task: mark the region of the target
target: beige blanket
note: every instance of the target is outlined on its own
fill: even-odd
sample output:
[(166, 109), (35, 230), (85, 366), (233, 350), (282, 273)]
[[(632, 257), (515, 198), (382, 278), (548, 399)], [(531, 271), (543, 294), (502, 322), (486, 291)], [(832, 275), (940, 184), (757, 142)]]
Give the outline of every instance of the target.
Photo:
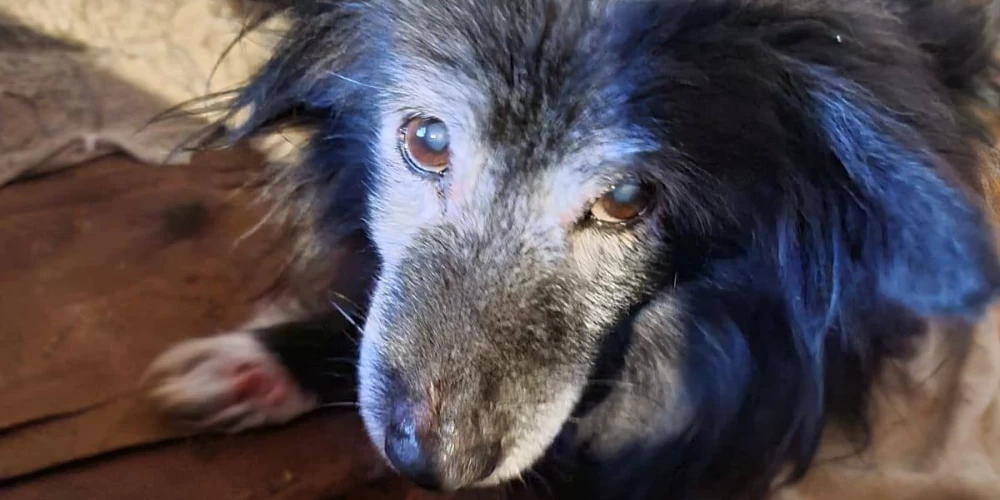
[(257, 33), (235, 46), (223, 60), (219, 57), (241, 32), (242, 22), (235, 2), (217, 0), (0, 0), (0, 186), (25, 174), (38, 173), (78, 163), (114, 151), (124, 151), (143, 162), (153, 164), (186, 162), (189, 156), (177, 147), (208, 124), (209, 117), (188, 116), (147, 125), (152, 118), (174, 105), (216, 91), (227, 90), (242, 83), (262, 61), (270, 41), (267, 34)]

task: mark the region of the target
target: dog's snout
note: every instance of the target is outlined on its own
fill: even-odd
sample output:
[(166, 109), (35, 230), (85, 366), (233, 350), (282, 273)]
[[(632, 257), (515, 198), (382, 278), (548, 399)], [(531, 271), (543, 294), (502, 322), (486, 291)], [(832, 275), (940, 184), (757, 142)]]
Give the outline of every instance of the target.
[[(435, 411), (427, 405), (400, 403), (393, 405), (385, 434), (384, 449), (386, 456), (397, 471), (417, 485), (430, 490), (453, 491), (480, 481), (488, 477), (497, 466), (500, 455), (499, 441), (494, 444), (484, 444), (485, 439), (445, 431), (445, 427), (454, 427), (446, 423), (443, 427)], [(477, 429), (469, 429), (469, 434), (480, 435)]]

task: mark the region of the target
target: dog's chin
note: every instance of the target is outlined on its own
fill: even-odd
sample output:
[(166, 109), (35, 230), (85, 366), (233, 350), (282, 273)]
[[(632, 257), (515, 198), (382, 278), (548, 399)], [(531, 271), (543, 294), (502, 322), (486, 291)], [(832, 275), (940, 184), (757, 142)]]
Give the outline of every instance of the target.
[(581, 386), (579, 389), (565, 390), (557, 398), (529, 413), (533, 415), (531, 429), (520, 434), (507, 449), (504, 457), (492, 474), (473, 486), (478, 487), (493, 487), (522, 477), (540, 460), (559, 437), (569, 420), (583, 390)]
[(541, 447), (540, 450), (533, 453), (524, 453), (519, 455), (505, 458), (499, 467), (488, 477), (480, 481), (469, 486), (469, 488), (488, 488), (495, 487), (520, 478), (529, 471), (540, 458), (551, 443), (551, 442)]
[(542, 456), (554, 440), (554, 436), (549, 440), (533, 440), (530, 445), (520, 444), (515, 448), (515, 452), (506, 456), (494, 472), (486, 478), (469, 486), (475, 488), (485, 488), (494, 487), (522, 477), (526, 473), (527, 473)]

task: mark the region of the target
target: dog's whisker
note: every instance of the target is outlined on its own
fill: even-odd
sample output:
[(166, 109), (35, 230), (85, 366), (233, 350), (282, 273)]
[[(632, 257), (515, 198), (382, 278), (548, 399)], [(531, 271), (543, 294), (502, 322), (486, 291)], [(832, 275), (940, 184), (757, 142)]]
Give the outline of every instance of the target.
[(349, 314), (346, 310), (341, 307), (338, 302), (334, 300), (329, 300), (330, 303), (343, 317), (345, 319), (354, 327), (356, 331), (361, 332), (362, 329), (353, 316)]
[(339, 363), (345, 364), (356, 365), (358, 359), (350, 357), (329, 357), (324, 359), (326, 362)]
[[(345, 295), (339, 292), (335, 291), (329, 292), (335, 297), (341, 300), (354, 307), (356, 311), (360, 311), (363, 309), (358, 304)], [(363, 316), (359, 313), (357, 317), (359, 319), (363, 319)]]
[(359, 406), (357, 402), (331, 402), (329, 403), (324, 403), (319, 405), (318, 408), (356, 408)]
[(383, 87), (378, 86), (365, 83), (348, 77), (336, 72), (331, 71), (326, 74), (331, 76), (353, 84), (364, 87), (383, 92), (387, 91), (387, 89)]
[(529, 468), (527, 471), (527, 474), (531, 475), (539, 485), (543, 487), (545, 490), (548, 498), (554, 498), (554, 491), (549, 484), (546, 478), (540, 473), (533, 468)]

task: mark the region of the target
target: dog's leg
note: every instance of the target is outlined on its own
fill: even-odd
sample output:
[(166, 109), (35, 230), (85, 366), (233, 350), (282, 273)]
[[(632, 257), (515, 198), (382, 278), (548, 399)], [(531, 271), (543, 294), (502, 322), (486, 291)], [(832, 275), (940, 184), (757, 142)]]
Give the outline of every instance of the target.
[(264, 326), (253, 326), (221, 335), (182, 342), (159, 356), (152, 364), (147, 375), (154, 404), (170, 418), (200, 430), (236, 432), (251, 428), (284, 423), (326, 404), (353, 405), (358, 329), (354, 321), (338, 311)]

